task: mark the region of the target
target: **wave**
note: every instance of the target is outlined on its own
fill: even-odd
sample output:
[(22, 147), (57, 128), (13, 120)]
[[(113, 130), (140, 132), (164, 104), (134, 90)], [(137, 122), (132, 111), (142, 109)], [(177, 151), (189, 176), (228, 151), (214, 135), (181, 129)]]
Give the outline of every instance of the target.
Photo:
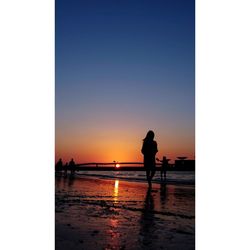
[[(142, 174), (136, 175), (124, 176), (118, 175), (98, 173), (76, 173), (76, 176), (80, 178), (83, 176), (86, 177), (86, 176), (91, 177), (95, 177), (103, 179), (115, 179), (127, 181), (132, 182), (136, 182), (147, 183), (147, 181), (144, 174), (143, 176)], [(159, 177), (155, 177), (152, 181), (152, 183), (155, 183), (162, 184), (160, 183), (176, 184), (195, 185), (195, 180), (193, 179), (173, 178), (168, 178), (168, 176), (166, 180), (161, 180), (161, 178)]]

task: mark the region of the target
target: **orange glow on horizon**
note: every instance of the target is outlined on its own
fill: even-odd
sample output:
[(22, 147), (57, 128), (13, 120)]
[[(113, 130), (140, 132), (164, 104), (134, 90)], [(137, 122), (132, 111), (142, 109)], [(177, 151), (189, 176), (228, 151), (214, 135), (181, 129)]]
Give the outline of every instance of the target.
[[(119, 162), (143, 162), (143, 156), (141, 152), (142, 143), (145, 136), (145, 131), (141, 131), (141, 129), (134, 128), (121, 130), (122, 128), (118, 129), (112, 125), (109, 129), (105, 127), (100, 130), (98, 130), (93, 127), (89, 130), (83, 132), (78, 126), (71, 132), (62, 130), (58, 130), (56, 134), (56, 162), (60, 157), (65, 162), (69, 161), (72, 157), (76, 163), (100, 162), (112, 162), (116, 159), (119, 159)], [(165, 134), (159, 130), (155, 129), (156, 136), (155, 139), (158, 145), (158, 152), (156, 157), (160, 159), (164, 156), (171, 159), (170, 163), (174, 163), (175, 158), (181, 155), (187, 156), (190, 160), (195, 158), (194, 141), (192, 136), (186, 138), (180, 135)]]

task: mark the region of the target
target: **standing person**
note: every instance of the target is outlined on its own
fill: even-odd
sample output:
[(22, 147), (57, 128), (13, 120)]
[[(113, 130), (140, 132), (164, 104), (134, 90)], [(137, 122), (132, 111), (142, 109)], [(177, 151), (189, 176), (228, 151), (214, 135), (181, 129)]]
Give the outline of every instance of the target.
[(67, 177), (68, 163), (67, 161), (64, 166), (64, 177)]
[(56, 172), (57, 171), (61, 171), (63, 166), (63, 163), (61, 157), (56, 164), (55, 167)]
[(143, 141), (143, 145), (141, 151), (144, 156), (144, 167), (146, 170), (147, 182), (148, 180), (149, 187), (151, 187), (151, 182), (156, 170), (155, 169), (155, 156), (158, 151), (156, 141), (152, 140), (154, 139), (154, 132), (150, 130), (147, 134)]
[(161, 173), (161, 180), (163, 177), (164, 174), (164, 180), (166, 180), (166, 172), (168, 164), (168, 159), (167, 161), (166, 155), (165, 157), (164, 155), (162, 160), (160, 160), (157, 158), (156, 160), (160, 162), (162, 162)]
[(69, 163), (68, 167), (71, 171), (71, 175), (73, 175), (75, 172), (75, 163), (73, 159), (73, 157)]

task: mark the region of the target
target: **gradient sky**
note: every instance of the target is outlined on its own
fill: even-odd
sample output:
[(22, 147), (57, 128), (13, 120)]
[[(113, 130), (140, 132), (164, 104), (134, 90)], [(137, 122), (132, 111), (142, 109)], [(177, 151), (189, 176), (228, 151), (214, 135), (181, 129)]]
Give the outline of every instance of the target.
[(152, 1), (128, 0), (118, 1), (98, 0), (56, 0), (56, 160), (60, 157), (67, 162), (72, 156), (76, 162), (84, 162), (97, 161), (101, 162), (120, 161), (142, 161), (141, 147), (143, 139), (149, 129), (154, 131), (159, 151), (157, 155), (160, 159), (164, 154), (173, 160), (178, 156), (186, 156), (194, 160), (195, 122), (195, 20), (194, 0), (156, 0)]

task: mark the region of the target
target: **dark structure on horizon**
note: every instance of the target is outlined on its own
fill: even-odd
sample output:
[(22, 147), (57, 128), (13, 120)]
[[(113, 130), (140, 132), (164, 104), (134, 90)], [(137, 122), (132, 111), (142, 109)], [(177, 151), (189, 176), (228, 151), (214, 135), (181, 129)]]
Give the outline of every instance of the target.
[[(75, 164), (75, 168), (73, 168), (77, 171), (108, 171), (145, 171), (144, 167), (142, 162), (114, 162), (115, 161), (108, 163), (95, 162), (89, 163), (81, 163)], [(195, 160), (189, 160), (185, 158), (186, 159), (181, 159), (175, 160), (174, 164), (169, 163), (167, 167), (167, 171), (194, 171), (195, 169)], [(156, 166), (156, 171), (160, 171), (161, 169), (161, 163), (157, 163)], [(62, 171), (64, 170), (63, 166), (57, 166), (55, 171)], [(115, 167), (117, 163), (118, 165), (119, 163), (119, 168)]]
[(175, 170), (186, 171), (194, 171), (195, 169), (195, 160), (187, 160), (187, 157), (177, 157), (178, 160), (175, 160), (175, 162), (174, 166)]

